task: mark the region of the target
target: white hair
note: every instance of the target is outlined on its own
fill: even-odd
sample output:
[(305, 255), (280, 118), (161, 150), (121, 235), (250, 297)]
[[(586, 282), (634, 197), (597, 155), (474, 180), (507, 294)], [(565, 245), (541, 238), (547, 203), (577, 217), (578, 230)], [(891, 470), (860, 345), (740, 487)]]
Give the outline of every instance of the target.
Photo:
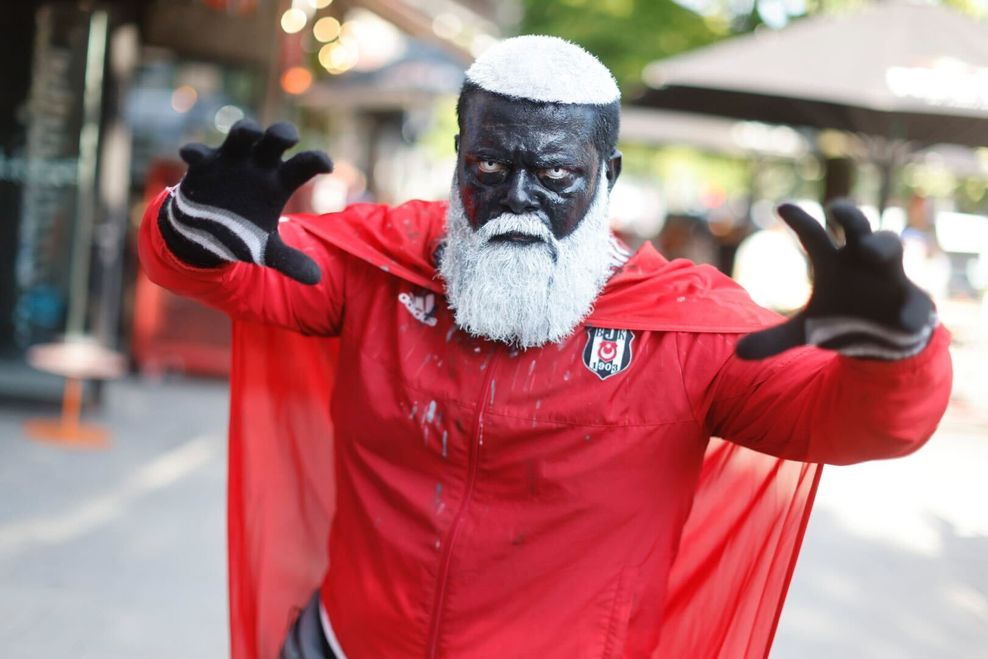
[[(467, 219), (455, 179), (446, 219), (447, 241), (438, 269), (444, 280), (448, 301), (458, 327), (471, 334), (525, 348), (563, 340), (591, 313), (593, 304), (616, 264), (614, 242), (609, 230), (608, 211), (609, 188), (602, 168), (594, 198), (586, 214), (571, 234), (558, 240), (538, 215), (505, 213), (474, 230)], [(490, 240), (495, 237), (513, 231), (539, 238), (535, 243)]]
[(608, 105), (621, 99), (618, 87), (611, 73), (596, 57), (579, 46), (558, 37), (538, 35), (526, 35), (501, 41), (483, 52), (466, 72), (466, 80), (489, 92), (532, 101), (566, 104)]

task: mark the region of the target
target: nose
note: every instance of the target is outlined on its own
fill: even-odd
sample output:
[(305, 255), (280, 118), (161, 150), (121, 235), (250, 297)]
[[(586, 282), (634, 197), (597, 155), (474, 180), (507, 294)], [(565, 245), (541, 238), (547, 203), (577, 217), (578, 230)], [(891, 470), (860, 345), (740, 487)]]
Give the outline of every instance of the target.
[(512, 175), (508, 182), (508, 188), (502, 200), (502, 205), (515, 214), (537, 211), (539, 207), (531, 189), (532, 183), (527, 172), (519, 167)]

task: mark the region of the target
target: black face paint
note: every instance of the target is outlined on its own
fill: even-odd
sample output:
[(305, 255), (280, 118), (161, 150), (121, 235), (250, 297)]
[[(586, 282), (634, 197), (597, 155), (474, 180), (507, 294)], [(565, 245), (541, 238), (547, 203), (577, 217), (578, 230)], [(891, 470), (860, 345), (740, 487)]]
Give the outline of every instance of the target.
[(457, 165), (458, 186), (467, 218), (475, 230), (504, 213), (533, 213), (539, 216), (557, 238), (568, 236), (584, 217), (594, 197), (603, 159), (593, 144), (595, 110), (593, 106), (550, 104), (521, 101), (490, 93), (478, 93), (471, 98), (461, 119)]

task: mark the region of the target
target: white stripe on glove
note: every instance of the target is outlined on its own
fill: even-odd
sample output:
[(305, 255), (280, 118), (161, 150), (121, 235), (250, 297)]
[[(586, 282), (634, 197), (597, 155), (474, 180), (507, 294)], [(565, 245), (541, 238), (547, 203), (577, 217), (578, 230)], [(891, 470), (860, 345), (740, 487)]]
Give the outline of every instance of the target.
[[(177, 232), (225, 260), (238, 260), (232, 253), (234, 247), (223, 242), (230, 239), (224, 233), (222, 238), (210, 231), (210, 224), (217, 224), (228, 230), (239, 242), (240, 249), (249, 253), (253, 262), (258, 265), (265, 265), (264, 254), (267, 246), (268, 236), (261, 228), (237, 214), (227, 210), (194, 202), (183, 195), (179, 186), (173, 190), (170, 200), (168, 219)], [(226, 255), (216, 252), (216, 243), (222, 244)], [(202, 234), (209, 235), (213, 240), (206, 244)]]
[[(860, 318), (837, 316), (818, 318), (809, 318), (805, 320), (806, 343), (826, 347), (846, 356), (887, 360), (898, 360), (910, 357), (920, 352), (927, 345), (933, 332), (939, 321), (935, 313), (931, 313), (928, 323), (914, 334), (894, 329)], [(858, 336), (845, 345), (832, 345), (853, 336)]]
[(230, 262), (238, 260), (236, 256), (222, 243), (210, 233), (201, 229), (188, 226), (177, 220), (174, 210), (173, 196), (166, 201), (166, 218), (173, 229), (187, 240), (199, 246), (222, 260)]

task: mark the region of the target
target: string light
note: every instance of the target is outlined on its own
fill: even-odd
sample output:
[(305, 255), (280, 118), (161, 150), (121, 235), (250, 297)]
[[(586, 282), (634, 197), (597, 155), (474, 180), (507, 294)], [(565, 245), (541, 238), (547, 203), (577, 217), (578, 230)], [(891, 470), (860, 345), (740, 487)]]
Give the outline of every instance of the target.
[(335, 17), (328, 16), (319, 19), (315, 24), (313, 28), (313, 36), (319, 41), (324, 43), (333, 41), (339, 37), (341, 33), (341, 24)]
[(294, 34), (302, 30), (306, 26), (307, 18), (305, 12), (297, 8), (291, 8), (284, 12), (281, 18), (281, 28), (287, 33)]
[(299, 66), (295, 66), (289, 68), (284, 71), (281, 77), (281, 85), (284, 91), (289, 94), (296, 95), (303, 93), (311, 86), (313, 79), (312, 73), (307, 68)]
[(325, 45), (320, 50), (318, 56), (320, 64), (330, 73), (334, 75), (339, 75), (349, 70), (355, 66), (359, 59), (359, 51), (356, 45), (347, 40), (343, 40)]
[(222, 133), (228, 133), (230, 129), (234, 124), (245, 116), (243, 111), (238, 107), (231, 105), (225, 105), (218, 109), (214, 116), (214, 125), (217, 130)]
[(195, 104), (198, 98), (198, 94), (195, 88), (189, 85), (181, 85), (173, 91), (171, 98), (171, 105), (174, 111), (178, 113), (184, 113), (189, 111)]
[(325, 69), (329, 70), (330, 66), (330, 57), (335, 46), (335, 44), (327, 44), (320, 48), (317, 58), (320, 63)]

